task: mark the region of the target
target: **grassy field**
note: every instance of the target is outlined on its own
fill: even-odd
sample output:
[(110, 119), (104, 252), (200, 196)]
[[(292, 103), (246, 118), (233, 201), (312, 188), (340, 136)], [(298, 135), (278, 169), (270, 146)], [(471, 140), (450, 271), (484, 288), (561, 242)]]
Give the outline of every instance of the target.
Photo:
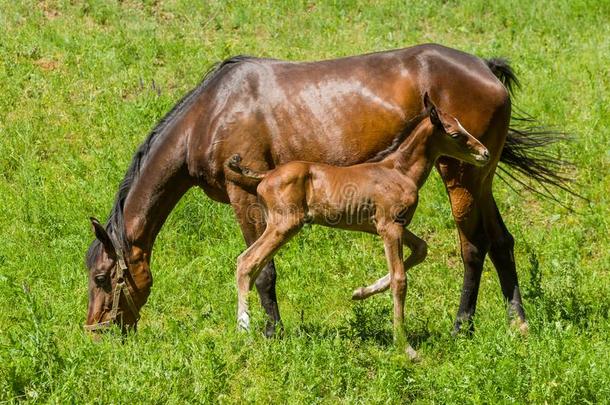
[[(105, 403), (221, 402), (292, 403), (575, 403), (608, 402), (610, 397), (610, 95), (610, 1), (604, 0), (536, 2), (475, 0), (411, 2), (266, 2), (92, 1), (0, 1), (0, 402)], [(308, 227), (278, 255), (278, 294), (286, 330), (284, 339), (266, 340), (261, 336), (263, 313), (252, 296), (253, 333), (243, 335), (235, 331), (234, 259), (245, 248), (230, 207), (212, 202), (198, 190), (190, 191), (170, 216), (157, 241), (152, 263), (155, 285), (137, 332), (122, 343), (119, 334), (106, 335), (100, 344), (93, 344), (82, 331), (87, 306), (87, 280), (83, 256), (92, 238), (88, 216), (106, 219), (119, 183), (135, 149), (158, 120), (197, 82), (212, 63), (237, 53), (297, 60), (315, 60), (437, 41), (484, 57), (503, 56), (510, 58), (523, 84), (514, 101), (532, 114), (577, 135), (575, 142), (559, 146), (559, 153), (577, 164), (572, 173), (590, 204), (560, 192), (559, 199), (574, 212), (528, 193), (520, 195), (499, 181), (495, 185), (496, 200), (516, 241), (516, 255), (531, 331), (526, 339), (509, 327), (497, 277), (489, 261), (485, 265), (473, 338), (450, 336), (461, 287), (462, 267), (449, 207), (441, 182), (435, 173), (425, 187), (412, 229), (430, 243), (429, 258), (410, 273), (407, 300), (407, 333), (424, 360), (410, 365), (391, 344), (391, 299), (389, 293), (359, 304), (350, 301), (351, 289), (385, 273), (382, 244), (372, 236)]]

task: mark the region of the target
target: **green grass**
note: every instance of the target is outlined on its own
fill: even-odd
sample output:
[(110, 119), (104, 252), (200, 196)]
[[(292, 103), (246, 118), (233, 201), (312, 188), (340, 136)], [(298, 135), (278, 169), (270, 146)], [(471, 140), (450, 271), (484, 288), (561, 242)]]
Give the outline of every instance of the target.
[[(545, 403), (606, 402), (610, 396), (610, 176), (610, 77), (607, 70), (610, 53), (609, 0), (534, 2), (477, 0), (413, 2), (291, 2), (89, 1), (0, 1), (0, 400), (66, 403), (252, 402), (471, 403)], [(82, 258), (92, 237), (87, 217), (108, 215), (117, 186), (136, 148), (156, 122), (216, 61), (237, 53), (297, 60), (314, 60), (407, 46), (425, 42), (438, 42), (486, 57), (500, 55), (510, 58), (523, 84), (515, 102), (542, 120), (577, 134), (576, 142), (558, 147), (562, 155), (578, 164), (573, 173), (590, 205), (563, 193), (558, 198), (575, 213), (528, 193), (520, 196), (498, 181), (494, 193), (508, 226), (517, 239), (516, 256), (531, 332), (525, 339), (509, 327), (495, 271), (488, 262), (483, 273), (474, 337), (453, 339), (450, 333), (461, 290), (462, 268), (448, 202), (437, 174), (427, 182), (412, 229), (430, 243), (429, 258), (410, 273), (407, 300), (407, 331), (424, 362), (410, 365), (391, 345), (391, 299), (387, 293), (360, 304), (349, 301), (351, 289), (385, 273), (381, 242), (369, 236), (320, 228), (307, 228), (277, 256), (279, 298), (286, 330), (282, 340), (266, 340), (259, 335), (265, 319), (252, 294), (254, 332), (244, 335), (235, 332), (234, 258), (245, 248), (229, 206), (215, 204), (196, 189), (188, 193), (171, 215), (156, 244), (152, 267), (156, 282), (138, 332), (123, 341), (117, 334), (105, 336), (101, 344), (93, 344), (82, 331), (87, 303), (86, 272)]]

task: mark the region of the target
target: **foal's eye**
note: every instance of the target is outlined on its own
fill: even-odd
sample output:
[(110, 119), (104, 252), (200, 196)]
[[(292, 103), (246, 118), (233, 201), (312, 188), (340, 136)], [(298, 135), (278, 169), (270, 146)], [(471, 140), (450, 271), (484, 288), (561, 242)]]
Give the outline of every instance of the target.
[(107, 280), (107, 279), (106, 275), (102, 274), (94, 277), (94, 278), (96, 285), (101, 286), (105, 285)]
[(455, 133), (451, 133), (449, 134), (451, 138), (455, 139), (459, 138), (460, 134), (459, 132), (453, 132)]

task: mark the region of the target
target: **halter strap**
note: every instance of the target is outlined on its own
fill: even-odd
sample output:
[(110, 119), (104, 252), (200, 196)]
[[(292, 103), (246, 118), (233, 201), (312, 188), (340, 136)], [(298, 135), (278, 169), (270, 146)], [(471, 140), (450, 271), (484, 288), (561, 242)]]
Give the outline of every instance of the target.
[(115, 266), (115, 277), (116, 283), (113, 290), (113, 298), (112, 307), (110, 313), (110, 319), (106, 321), (97, 323), (90, 325), (84, 325), (84, 329), (88, 331), (95, 331), (110, 328), (120, 315), (122, 320), (122, 312), (119, 312), (119, 304), (122, 291), (130, 311), (135, 318), (136, 322), (140, 319), (140, 314), (127, 285), (125, 280), (125, 276), (129, 271), (123, 256), (122, 248), (115, 248), (117, 259)]

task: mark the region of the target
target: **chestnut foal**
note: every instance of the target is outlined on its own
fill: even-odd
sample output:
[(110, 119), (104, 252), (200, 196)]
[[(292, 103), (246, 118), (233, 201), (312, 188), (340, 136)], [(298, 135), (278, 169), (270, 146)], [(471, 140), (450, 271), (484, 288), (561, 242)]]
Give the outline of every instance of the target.
[[(353, 299), (362, 299), (386, 289), (391, 285), (394, 305), (394, 337), (397, 345), (404, 347), (410, 358), (416, 359), (416, 351), (407, 343), (403, 326), (404, 306), (407, 284), (405, 270), (423, 261), (426, 255), (426, 243), (405, 228), (410, 223), (418, 202), (418, 191), (425, 181), (438, 156), (449, 156), (477, 166), (484, 166), (489, 160), (488, 149), (469, 133), (456, 118), (436, 108), (425, 93), (424, 100), (426, 111), (420, 123), (395, 152), (378, 162), (339, 167), (316, 163), (293, 161), (263, 173), (257, 172), (241, 165), (241, 156), (235, 155), (226, 162), (226, 166), (238, 174), (242, 183), (258, 182), (257, 193), (266, 216), (266, 230), (237, 260), (238, 328), (249, 329), (249, 321), (247, 295), (262, 268), (270, 261), (278, 250), (307, 223), (311, 223), (378, 234), (383, 238), (389, 274), (370, 286), (354, 291)], [(403, 243), (410, 248), (411, 253), (403, 264)]]

